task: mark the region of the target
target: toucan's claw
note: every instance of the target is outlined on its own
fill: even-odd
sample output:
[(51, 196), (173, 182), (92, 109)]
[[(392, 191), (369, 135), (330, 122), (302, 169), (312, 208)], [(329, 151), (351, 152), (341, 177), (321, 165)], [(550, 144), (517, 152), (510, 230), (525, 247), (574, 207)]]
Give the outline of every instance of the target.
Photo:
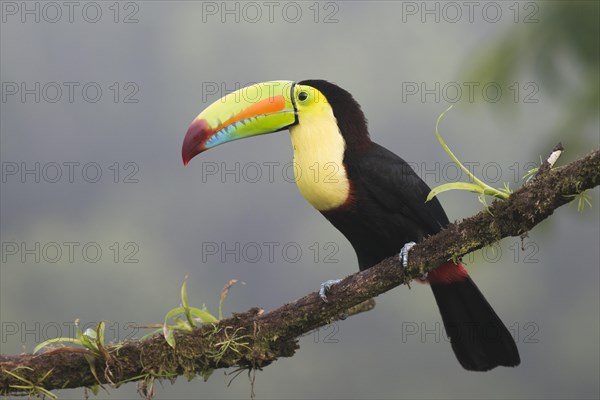
[(406, 243), (401, 250), (399, 254), (399, 258), (401, 262), (404, 269), (408, 269), (408, 255), (409, 251), (416, 243), (411, 241), (411, 242)]
[(319, 294), (322, 300), (327, 303), (328, 301), (326, 294), (329, 289), (334, 285), (342, 281), (340, 280), (342, 279), (338, 279), (334, 280), (328, 280), (322, 283), (320, 286)]

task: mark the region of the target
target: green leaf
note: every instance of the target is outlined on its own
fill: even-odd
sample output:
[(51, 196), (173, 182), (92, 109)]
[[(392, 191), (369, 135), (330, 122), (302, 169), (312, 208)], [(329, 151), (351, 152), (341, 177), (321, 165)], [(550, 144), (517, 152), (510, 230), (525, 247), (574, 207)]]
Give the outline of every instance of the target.
[(438, 117), (435, 128), (435, 133), (441, 145), (449, 156), (466, 174), (475, 184), (465, 183), (454, 183), (444, 184), (434, 188), (429, 193), (426, 201), (430, 201), (435, 195), (450, 190), (465, 190), (495, 197), (502, 199), (508, 199), (510, 192), (509, 190), (501, 190), (495, 189), (486, 184), (471, 173), (458, 159), (446, 144), (445, 142), (439, 133), (439, 124), (444, 115), (453, 107), (450, 106)]
[(96, 369), (96, 361), (95, 357), (89, 354), (84, 354), (84, 357), (88, 363), (89, 367), (90, 367), (90, 371), (98, 383), (100, 383), (99, 377), (98, 377)]
[(192, 328), (196, 326), (196, 324), (189, 310), (190, 309), (188, 301), (187, 290), (187, 280), (188, 276), (186, 275), (183, 282), (181, 290), (181, 300), (184, 311), (184, 313), (187, 319), (190, 328)]
[[(189, 306), (187, 290), (187, 274), (181, 288), (181, 302), (182, 306), (171, 309), (166, 313), (162, 329), (163, 335), (168, 344), (174, 348), (175, 344), (174, 331), (179, 330), (190, 331), (196, 327), (197, 321), (204, 323), (209, 323), (218, 322), (218, 320), (205, 309), (201, 309)], [(173, 320), (173, 325), (168, 325), (171, 319)]]
[(577, 208), (578, 212), (583, 212), (587, 205), (591, 210), (592, 206), (591, 199), (593, 198), (586, 192), (588, 191), (584, 191), (574, 195), (568, 195), (565, 197), (572, 198), (574, 199), (572, 200), (577, 200)]
[(174, 323), (171, 327), (175, 330), (179, 330), (190, 331), (194, 328), (193, 327), (189, 325), (187, 319), (183, 319), (179, 317), (174, 317)]
[(214, 369), (208, 369), (201, 372), (202, 379), (203, 377), (204, 382), (206, 382), (213, 373), (214, 371)]
[(87, 328), (83, 335), (92, 340), (96, 340), (97, 338), (97, 334), (95, 330), (91, 328)]
[(432, 189), (428, 195), (426, 201), (430, 201), (434, 197), (443, 192), (451, 190), (464, 190), (482, 194), (484, 193), (483, 189), (479, 186), (475, 184), (471, 183), (459, 182), (455, 182), (451, 183), (448, 183), (440, 185)]
[(105, 341), (105, 322), (103, 321), (101, 321), (98, 325), (96, 329), (97, 341), (99, 345), (104, 345)]
[(89, 328), (81, 335), (80, 343), (81, 341), (81, 345), (92, 351), (96, 351), (98, 350), (97, 346), (95, 342), (97, 338), (96, 332), (93, 329)]
[(98, 384), (97, 384), (90, 386), (89, 389), (96, 397), (98, 394), (100, 389), (100, 385)]
[[(497, 193), (497, 190), (489, 186), (480, 180), (467, 169), (458, 159), (445, 143), (445, 142), (439, 133), (439, 124), (444, 115), (454, 106), (450, 105), (439, 117), (436, 123), (435, 132), (438, 140), (449, 156), (473, 181), (481, 187), (490, 191), (490, 193)], [(507, 198), (507, 195), (501, 198)]]
[(142, 336), (140, 339), (140, 341), (143, 341), (156, 334), (162, 331), (162, 328), (159, 328), (147, 334)]
[(173, 309), (172, 309), (165, 315), (165, 319), (164, 324), (166, 325), (170, 319), (180, 314), (183, 314), (185, 311), (184, 307), (177, 307)]
[(163, 334), (166, 341), (172, 348), (175, 348), (176, 343), (175, 342), (174, 331), (167, 326), (169, 325), (165, 325), (163, 329)]
[(80, 340), (67, 337), (62, 337), (60, 338), (56, 338), (47, 340), (37, 345), (33, 350), (33, 354), (37, 353), (39, 350), (49, 345), (57, 343), (70, 343), (80, 345), (82, 344)]
[(192, 315), (197, 318), (203, 323), (213, 323), (218, 322), (218, 319), (216, 318), (206, 310), (204, 309), (200, 309), (192, 307), (189, 310)]
[(181, 299), (182, 305), (184, 308), (188, 308), (189, 307), (187, 295), (187, 280), (188, 276), (186, 275), (183, 282), (181, 289)]
[(80, 340), (82, 339), (83, 333), (79, 327), (79, 323), (80, 321), (81, 320), (77, 319), (75, 321), (75, 330), (76, 338)]

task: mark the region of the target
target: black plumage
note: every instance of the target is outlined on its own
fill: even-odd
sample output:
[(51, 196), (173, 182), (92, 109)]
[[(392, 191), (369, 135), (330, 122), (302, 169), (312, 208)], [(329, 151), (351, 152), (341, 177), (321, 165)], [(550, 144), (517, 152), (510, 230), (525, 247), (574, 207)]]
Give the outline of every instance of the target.
[[(329, 82), (322, 80), (307, 80), (298, 83), (313, 87), (323, 94), (330, 104), (346, 146), (344, 153), (344, 166), (350, 185), (350, 194), (345, 204), (334, 210), (322, 211), (323, 215), (348, 239), (356, 251), (360, 270), (366, 269), (390, 256), (397, 255), (406, 242), (418, 241), (443, 229), (450, 222), (437, 198), (425, 203), (430, 188), (403, 159), (370, 140), (366, 119), (359, 105), (347, 91)], [(451, 339), (453, 349), (461, 365), (468, 370), (484, 371), (499, 366), (515, 366), (520, 363), (519, 354), (512, 336), (460, 264), (447, 263), (430, 273), (428, 277), (447, 333)]]

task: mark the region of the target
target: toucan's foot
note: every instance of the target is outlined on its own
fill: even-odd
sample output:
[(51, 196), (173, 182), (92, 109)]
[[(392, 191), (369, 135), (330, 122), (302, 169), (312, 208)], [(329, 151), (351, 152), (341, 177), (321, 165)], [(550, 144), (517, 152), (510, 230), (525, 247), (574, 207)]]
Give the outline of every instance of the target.
[(399, 258), (402, 265), (405, 270), (408, 266), (408, 254), (409, 250), (417, 243), (411, 241), (411, 242), (406, 243), (401, 250), (399, 254)]
[(334, 280), (328, 280), (322, 283), (320, 286), (319, 294), (322, 300), (327, 303), (328, 301), (326, 294), (329, 289), (334, 285), (342, 281), (340, 280), (342, 279), (338, 279)]

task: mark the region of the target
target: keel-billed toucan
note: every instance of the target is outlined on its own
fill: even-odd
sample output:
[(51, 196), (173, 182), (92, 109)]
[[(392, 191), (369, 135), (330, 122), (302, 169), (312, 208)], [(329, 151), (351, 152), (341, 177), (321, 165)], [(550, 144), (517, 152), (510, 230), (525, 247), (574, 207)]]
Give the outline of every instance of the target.
[[(439, 231), (450, 222), (438, 200), (425, 201), (430, 189), (403, 159), (371, 140), (363, 112), (349, 92), (325, 80), (306, 80), (301, 82), (279, 81), (259, 83), (231, 93), (210, 105), (194, 119), (184, 138), (182, 154), (184, 164), (203, 151), (232, 140), (289, 129), (294, 152), (295, 178), (300, 191), (307, 201), (323, 214), (351, 243), (357, 254), (360, 270), (364, 270), (391, 256), (399, 254), (405, 243), (420, 240)], [(484, 371), (499, 366), (516, 366), (521, 361), (512, 336), (470, 278), (462, 264), (449, 262), (429, 273), (427, 279), (432, 289), (455, 354), (462, 366), (469, 370)]]

